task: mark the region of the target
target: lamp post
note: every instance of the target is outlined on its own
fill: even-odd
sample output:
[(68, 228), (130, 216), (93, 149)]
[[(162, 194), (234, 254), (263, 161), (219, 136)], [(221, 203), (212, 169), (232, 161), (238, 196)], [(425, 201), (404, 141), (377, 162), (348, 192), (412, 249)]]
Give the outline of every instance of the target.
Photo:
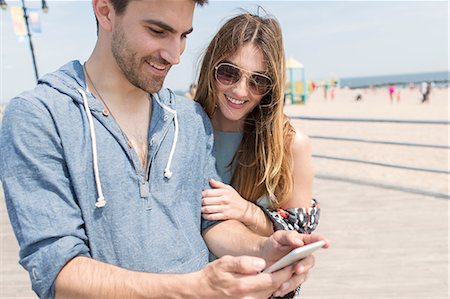
[(0, 6), (2, 10), (6, 10), (7, 6), (6, 2), (4, 1), (6, 0), (0, 0)]
[(48, 13), (48, 11), (49, 9), (45, 0), (42, 0), (42, 10), (44, 13)]
[[(35, 73), (36, 80), (37, 82), (39, 77), (36, 62), (32, 40), (32, 37), (31, 32), (29, 26), (29, 17), (26, 6), (25, 5), (25, 1), (21, 0), (24, 18), (26, 26), (29, 43), (30, 48), (31, 52), (34, 69)], [(42, 0), (42, 9), (44, 13), (48, 13), (48, 8), (47, 4), (45, 0)], [(3, 10), (6, 10), (7, 6), (7, 4), (5, 0), (0, 0), (0, 5)]]

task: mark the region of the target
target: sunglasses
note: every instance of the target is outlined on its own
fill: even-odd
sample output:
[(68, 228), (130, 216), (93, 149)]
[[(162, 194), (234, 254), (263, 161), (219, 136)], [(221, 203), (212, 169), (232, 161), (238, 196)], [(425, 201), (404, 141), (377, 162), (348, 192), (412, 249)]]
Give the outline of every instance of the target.
[(267, 76), (259, 73), (248, 71), (230, 63), (225, 62), (221, 63), (215, 67), (215, 77), (217, 81), (224, 85), (229, 86), (233, 85), (239, 82), (244, 74), (247, 73), (247, 86), (251, 93), (255, 95), (264, 96), (271, 90), (272, 86), (272, 80)]

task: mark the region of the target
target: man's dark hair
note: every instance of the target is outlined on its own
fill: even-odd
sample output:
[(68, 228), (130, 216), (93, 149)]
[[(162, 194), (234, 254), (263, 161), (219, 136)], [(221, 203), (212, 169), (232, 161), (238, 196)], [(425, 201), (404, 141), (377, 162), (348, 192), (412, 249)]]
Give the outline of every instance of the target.
[[(110, 0), (114, 8), (117, 15), (118, 15), (122, 14), (125, 10), (129, 2), (134, 0)], [(208, 3), (208, 0), (193, 0), (197, 5), (202, 6), (207, 3)]]
[[(120, 15), (124, 13), (129, 2), (134, 0), (110, 0), (112, 4), (117, 15)], [(193, 0), (197, 5), (202, 6), (205, 4), (207, 4), (209, 0)], [(97, 36), (98, 34), (99, 27), (97, 18), (96, 17), (97, 31)]]
[(118, 15), (122, 14), (125, 10), (130, 0), (111, 0), (111, 2), (117, 15)]

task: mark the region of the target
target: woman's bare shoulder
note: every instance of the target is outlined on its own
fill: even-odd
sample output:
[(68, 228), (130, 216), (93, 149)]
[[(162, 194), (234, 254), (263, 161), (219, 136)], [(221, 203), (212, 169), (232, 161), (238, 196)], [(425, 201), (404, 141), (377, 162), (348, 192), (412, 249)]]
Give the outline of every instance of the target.
[(305, 154), (309, 155), (311, 151), (311, 144), (310, 137), (302, 131), (296, 130), (294, 139), (292, 143), (292, 149), (294, 156), (294, 157), (300, 154)]

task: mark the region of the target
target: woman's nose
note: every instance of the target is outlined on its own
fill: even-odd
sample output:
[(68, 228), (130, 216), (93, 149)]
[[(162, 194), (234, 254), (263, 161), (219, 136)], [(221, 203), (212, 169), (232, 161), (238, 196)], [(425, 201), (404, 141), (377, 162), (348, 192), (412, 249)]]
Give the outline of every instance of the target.
[(248, 79), (246, 76), (242, 76), (238, 82), (234, 85), (234, 93), (241, 98), (244, 98), (248, 96)]

